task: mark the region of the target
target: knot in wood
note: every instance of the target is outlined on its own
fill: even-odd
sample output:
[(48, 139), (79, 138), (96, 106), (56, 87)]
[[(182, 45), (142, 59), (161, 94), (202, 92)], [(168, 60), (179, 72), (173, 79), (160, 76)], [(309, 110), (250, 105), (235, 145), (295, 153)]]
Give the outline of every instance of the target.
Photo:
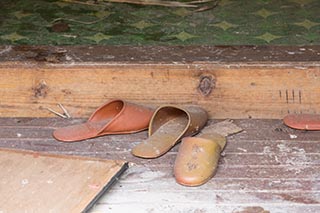
[(198, 89), (201, 95), (205, 96), (209, 96), (214, 88), (215, 88), (215, 78), (213, 76), (209, 75), (204, 75), (206, 76), (200, 76), (200, 79)]
[(41, 98), (39, 97), (45, 98), (47, 95), (49, 89), (45, 81), (41, 81), (43, 82), (40, 82), (37, 86), (32, 88), (32, 89), (34, 93), (34, 97), (37, 98)]

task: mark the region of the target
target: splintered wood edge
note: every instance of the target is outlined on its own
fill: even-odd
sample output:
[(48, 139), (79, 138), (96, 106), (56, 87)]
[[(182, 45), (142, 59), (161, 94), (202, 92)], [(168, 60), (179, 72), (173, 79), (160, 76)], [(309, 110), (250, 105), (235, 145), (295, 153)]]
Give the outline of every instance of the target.
[(120, 169), (110, 180), (97, 195), (96, 195), (82, 212), (86, 212), (92, 208), (96, 203), (104, 194), (104, 193), (110, 189), (112, 185), (116, 183), (121, 175), (129, 168), (128, 162), (125, 162)]
[(87, 161), (106, 162), (114, 162), (118, 165), (122, 167), (124, 167), (122, 166), (128, 167), (128, 163), (127, 161), (119, 160), (114, 160), (90, 157), (81, 156), (75, 155), (55, 154), (50, 153), (46, 152), (34, 151), (31, 150), (17, 149), (6, 148), (0, 147), (0, 151), (16, 153), (20, 154), (31, 155), (34, 157), (40, 157), (40, 156), (56, 158), (68, 159), (79, 160)]
[(239, 62), (243, 63), (266, 62), (319, 62), (320, 56), (320, 45), (308, 46), (264, 46), (244, 45), (232, 46), (228, 45), (204, 46), (149, 46), (62, 46), (27, 46), (21, 45), (19, 46), (0, 46), (0, 62), (12, 61), (19, 62), (45, 62), (53, 64), (69, 63), (81, 63), (90, 62), (95, 63), (102, 62), (106, 63), (149, 64), (165, 63), (176, 64), (174, 63), (188, 64), (196, 62), (204, 62), (208, 63), (215, 62), (219, 63), (224, 62)]

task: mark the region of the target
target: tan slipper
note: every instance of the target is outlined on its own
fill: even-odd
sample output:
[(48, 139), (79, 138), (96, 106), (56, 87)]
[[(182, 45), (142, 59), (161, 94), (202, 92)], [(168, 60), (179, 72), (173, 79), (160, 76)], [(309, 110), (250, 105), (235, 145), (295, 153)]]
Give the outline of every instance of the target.
[(153, 115), (150, 122), (149, 127), (149, 138), (139, 144), (132, 149), (132, 154), (138, 157), (147, 158), (155, 158), (160, 156), (164, 154), (171, 149), (174, 145), (178, 143), (182, 137), (193, 135), (200, 131), (206, 123), (208, 118), (205, 110), (199, 107), (193, 106), (189, 106), (181, 107), (170, 105), (166, 105), (158, 108)]
[(213, 177), (217, 169), (218, 164), (220, 155), (226, 144), (226, 136), (232, 134), (236, 133), (242, 130), (234, 124), (229, 121), (224, 121), (205, 128), (195, 137), (187, 137), (183, 138), (178, 153), (175, 163), (174, 168), (174, 175), (178, 183), (182, 185), (189, 186), (196, 186), (201, 185), (205, 183)]

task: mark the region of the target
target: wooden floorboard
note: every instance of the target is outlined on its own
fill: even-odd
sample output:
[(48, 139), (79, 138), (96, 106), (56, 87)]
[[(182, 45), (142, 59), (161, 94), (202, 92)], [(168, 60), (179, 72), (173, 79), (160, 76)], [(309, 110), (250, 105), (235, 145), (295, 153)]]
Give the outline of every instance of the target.
[[(0, 146), (6, 148), (33, 150), (51, 153), (96, 157), (107, 159), (124, 159), (130, 162), (130, 167), (111, 190), (100, 199), (91, 211), (92, 213), (107, 212), (201, 212), (243, 213), (268, 212), (274, 213), (291, 212), (295, 213), (306, 212), (320, 212), (320, 132), (314, 131), (300, 131), (291, 129), (283, 125), (282, 120), (262, 119), (246, 119), (233, 121), (245, 130), (240, 133), (228, 137), (228, 141), (219, 163), (219, 167), (215, 177), (205, 184), (199, 187), (185, 187), (176, 183), (172, 173), (173, 166), (178, 149), (179, 144), (160, 158), (150, 160), (137, 158), (129, 154), (132, 148), (147, 137), (146, 131), (134, 134), (106, 136), (75, 143), (64, 143), (56, 141), (52, 136), (54, 129), (72, 124), (84, 122), (84, 119), (39, 118), (0, 118)], [(210, 120), (207, 125), (210, 125), (220, 120)]]

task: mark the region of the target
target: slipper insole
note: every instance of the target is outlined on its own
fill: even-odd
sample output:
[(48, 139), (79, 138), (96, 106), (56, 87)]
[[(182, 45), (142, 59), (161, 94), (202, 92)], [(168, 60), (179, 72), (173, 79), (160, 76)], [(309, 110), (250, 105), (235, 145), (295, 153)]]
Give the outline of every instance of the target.
[(188, 123), (188, 118), (184, 117), (178, 117), (167, 122), (158, 129), (147, 139), (143, 141), (132, 150), (132, 154), (136, 156), (147, 158), (155, 158), (160, 156), (165, 153), (172, 147), (173, 147), (180, 138), (182, 136), (181, 134), (185, 129)]
[(69, 126), (56, 130), (54, 133), (55, 138), (62, 141), (77, 141), (86, 139), (98, 136), (101, 131), (104, 127), (111, 119), (104, 119), (106, 120), (95, 122), (89, 121), (85, 123), (76, 125)]

